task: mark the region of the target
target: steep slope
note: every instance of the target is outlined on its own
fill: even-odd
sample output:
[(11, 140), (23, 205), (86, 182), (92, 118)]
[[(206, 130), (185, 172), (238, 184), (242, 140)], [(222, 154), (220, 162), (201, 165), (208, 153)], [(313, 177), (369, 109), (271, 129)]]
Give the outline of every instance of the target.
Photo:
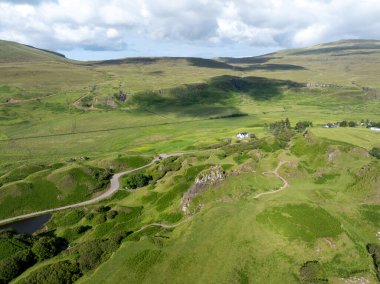
[(47, 50), (39, 49), (34, 47), (13, 42), (0, 40), (0, 63), (23, 62), (57, 61), (61, 61), (65, 60), (65, 56), (62, 54)]

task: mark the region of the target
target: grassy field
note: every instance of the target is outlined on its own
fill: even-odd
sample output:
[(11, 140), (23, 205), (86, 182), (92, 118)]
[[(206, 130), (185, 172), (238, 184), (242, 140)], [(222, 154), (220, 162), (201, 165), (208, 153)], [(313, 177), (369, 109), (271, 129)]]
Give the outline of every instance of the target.
[[(162, 230), (147, 232), (145, 237), (140, 237), (138, 242), (126, 241), (110, 260), (96, 270), (93, 275), (84, 277), (79, 283), (122, 282), (162, 283), (166, 282), (175, 283), (179, 281), (183, 283), (226, 282), (231, 283), (294, 283), (299, 281), (299, 269), (306, 261), (319, 260), (327, 277), (331, 283), (339, 283), (338, 278), (345, 278), (347, 282), (354, 276), (376, 283), (368, 267), (371, 262), (365, 250), (366, 242), (375, 241), (376, 229), (371, 222), (379, 222), (373, 207), (362, 208), (358, 202), (368, 200), (374, 203), (378, 203), (378, 184), (366, 183), (359, 194), (351, 189), (357, 181), (355, 177), (350, 177), (347, 173), (347, 169), (358, 169), (372, 162), (370, 158), (363, 156), (359, 153), (351, 154), (356, 148), (327, 143), (316, 138), (313, 143), (322, 143), (321, 147), (337, 147), (342, 155), (333, 162), (329, 162), (326, 156), (321, 160), (313, 173), (309, 173), (300, 165), (313, 159), (313, 152), (304, 151), (302, 156), (282, 152), (268, 153), (258, 160), (252, 155), (245, 163), (245, 170), (250, 166), (250, 174), (241, 172), (237, 177), (244, 181), (236, 185), (235, 176), (231, 175), (223, 184), (212, 187), (194, 199), (194, 207), (202, 203), (202, 209), (189, 221), (184, 223), (172, 231)], [(260, 178), (262, 170), (271, 170), (280, 159), (288, 159), (289, 165), (280, 172), (289, 180), (290, 187), (280, 193), (258, 199), (254, 198), (255, 189), (254, 181)], [(153, 190), (149, 189), (128, 196), (122, 204), (129, 205), (147, 204), (148, 199), (139, 198), (149, 192), (149, 201), (154, 191), (159, 195), (162, 189), (171, 191), (168, 179), (176, 180), (174, 174), (164, 179), (164, 183)], [(259, 183), (262, 191), (266, 183), (271, 182), (267, 190), (278, 187), (278, 180), (273, 179)], [(333, 172), (337, 173), (334, 178), (321, 181), (317, 178), (323, 170), (325, 174)], [(304, 138), (298, 138), (295, 142), (298, 147), (311, 148), (309, 142), (305, 142)], [(156, 214), (147, 207), (143, 214)], [(211, 160), (216, 161), (212, 155), (201, 163), (206, 163)], [(240, 167), (236, 164), (230, 168), (229, 173)], [(373, 166), (378, 170), (380, 165), (377, 161)], [(173, 210), (179, 208), (176, 201)], [(378, 174), (373, 172), (374, 177), (378, 180)], [(351, 161), (351, 165), (347, 165), (347, 159)], [(154, 220), (163, 220), (156, 216)]]
[[(372, 260), (365, 248), (368, 243), (378, 243), (380, 162), (368, 154), (369, 149), (380, 146), (380, 133), (361, 127), (322, 128), (323, 123), (345, 120), (359, 122), (364, 118), (380, 123), (379, 76), (379, 45), (371, 41), (359, 42), (353, 41), (327, 44), (299, 50), (284, 51), (255, 58), (229, 58), (209, 59), (187, 58), (136, 58), (99, 62), (75, 62), (51, 53), (9, 42), (0, 42), (0, 218), (8, 217), (86, 200), (107, 187), (109, 174), (146, 165), (159, 153), (189, 152), (185, 156), (163, 160), (139, 172), (149, 178), (148, 184), (133, 191), (125, 189), (129, 176), (121, 178), (122, 189), (109, 199), (91, 206), (55, 213), (43, 234), (62, 237), (69, 243), (70, 249), (30, 267), (12, 282), (20, 283), (38, 271), (47, 271), (49, 266), (67, 260), (79, 263), (84, 275), (79, 279), (80, 283), (300, 283), (302, 270), (310, 265), (323, 283), (353, 283), (358, 279), (363, 283), (377, 283)], [(283, 146), (267, 125), (289, 117), (293, 127), (297, 121), (312, 121), (314, 126), (294, 136)], [(1, 238), (0, 243), (0, 268), (15, 253), (26, 250), (22, 242)], [(202, 176), (211, 174), (217, 167), (223, 180), (204, 184), (197, 182)], [(246, 131), (255, 136), (251, 141), (237, 141), (236, 133)], [(173, 225), (169, 228), (154, 226), (140, 229), (151, 223)], [(93, 261), (91, 268), (83, 268), (83, 258)], [(261, 192), (275, 192), (257, 197)], [(277, 175), (273, 172), (280, 163)]]

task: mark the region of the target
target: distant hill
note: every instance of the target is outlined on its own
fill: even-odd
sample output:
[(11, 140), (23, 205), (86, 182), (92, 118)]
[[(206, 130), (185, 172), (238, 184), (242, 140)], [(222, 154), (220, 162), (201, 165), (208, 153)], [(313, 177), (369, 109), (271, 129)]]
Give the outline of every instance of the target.
[(304, 55), (330, 55), (334, 56), (355, 55), (363, 55), (367, 54), (380, 53), (380, 40), (362, 40), (356, 39), (354, 40), (341, 40), (333, 42), (315, 45), (310, 47), (293, 49), (282, 50), (272, 53), (259, 56), (249, 57), (236, 58), (232, 57), (222, 57), (218, 59), (222, 61), (231, 64), (254, 64), (265, 63), (272, 59), (278, 59), (281, 57), (291, 55), (295, 55), (299, 56)]
[(316, 45), (311, 47), (301, 49), (297, 49), (288, 51), (288, 54), (293, 55), (315, 55), (320, 54), (343, 55), (368, 54), (375, 52), (380, 52), (380, 41), (376, 40), (342, 40), (334, 42)]
[(47, 61), (60, 61), (65, 60), (65, 56), (59, 53), (47, 50), (41, 49), (26, 45), (21, 44), (14, 42), (0, 40), (0, 63), (17, 62), (24, 62)]

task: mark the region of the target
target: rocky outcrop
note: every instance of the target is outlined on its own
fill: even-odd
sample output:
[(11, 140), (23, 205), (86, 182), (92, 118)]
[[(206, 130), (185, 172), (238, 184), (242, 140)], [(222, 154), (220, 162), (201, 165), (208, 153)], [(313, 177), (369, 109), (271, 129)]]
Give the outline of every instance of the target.
[(207, 170), (202, 172), (197, 176), (195, 180), (195, 184), (185, 193), (181, 201), (181, 209), (184, 214), (189, 215), (190, 213), (190, 209), (189, 211), (191, 200), (194, 198), (201, 192), (203, 188), (223, 182), (225, 178), (225, 173), (223, 169), (220, 165), (216, 165)]
[(330, 148), (327, 150), (328, 154), (328, 159), (327, 157), (328, 162), (333, 163), (334, 163), (334, 161), (340, 153), (341, 152), (337, 149), (334, 149)]
[(199, 187), (199, 186), (202, 187), (207, 185), (211, 185), (222, 182), (224, 180), (225, 176), (225, 175), (224, 171), (220, 165), (215, 165), (217, 166), (213, 166), (208, 170), (200, 173), (195, 180), (195, 185)]

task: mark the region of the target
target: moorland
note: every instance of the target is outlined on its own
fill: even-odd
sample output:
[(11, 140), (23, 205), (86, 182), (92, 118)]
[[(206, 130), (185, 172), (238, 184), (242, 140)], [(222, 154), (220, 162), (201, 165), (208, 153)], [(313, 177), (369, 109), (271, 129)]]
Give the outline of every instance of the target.
[[(120, 177), (120, 188), (115, 194), (92, 204), (55, 212), (45, 228), (30, 236), (10, 231), (0, 233), (0, 283), (61, 283), (124, 283), (377, 283), (380, 278), (380, 132), (370, 128), (380, 126), (380, 42), (373, 40), (344, 40), (301, 49), (285, 50), (257, 57), (204, 59), (200, 58), (130, 58), (114, 60), (81, 62), (68, 59), (61, 54), (0, 40), (0, 220), (86, 201), (107, 192), (111, 176), (124, 171), (130, 172)], [(251, 138), (237, 139), (238, 132), (248, 132)]]

